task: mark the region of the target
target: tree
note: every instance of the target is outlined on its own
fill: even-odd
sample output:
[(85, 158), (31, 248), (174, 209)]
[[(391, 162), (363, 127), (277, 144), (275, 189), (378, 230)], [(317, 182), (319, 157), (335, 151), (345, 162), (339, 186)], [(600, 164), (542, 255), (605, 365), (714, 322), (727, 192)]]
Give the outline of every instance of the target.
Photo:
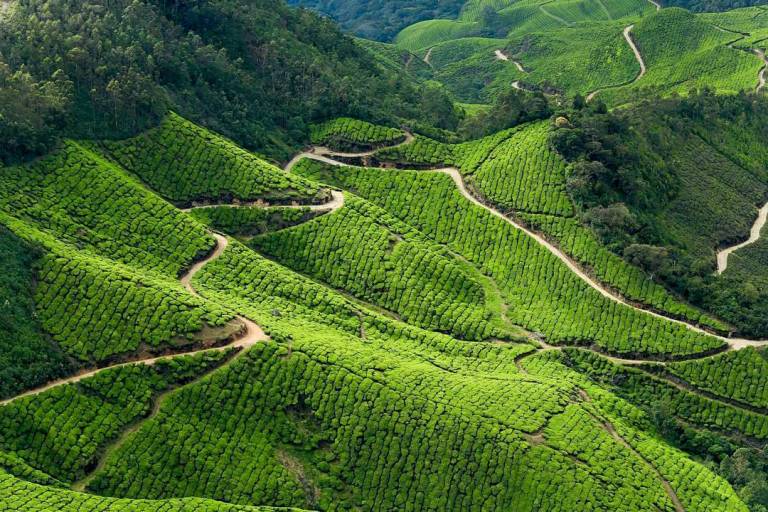
[(650, 272), (651, 276), (663, 266), (668, 256), (668, 251), (665, 247), (661, 247), (644, 244), (634, 244), (627, 246), (624, 250), (624, 258), (631, 263)]
[(32, 156), (44, 153), (54, 144), (56, 132), (66, 120), (65, 113), (72, 100), (72, 85), (60, 71), (56, 72), (50, 81), (38, 82), (24, 69), (13, 72), (8, 65), (0, 60), (0, 139), (3, 143), (0, 147), (0, 162), (8, 164), (26, 156)]

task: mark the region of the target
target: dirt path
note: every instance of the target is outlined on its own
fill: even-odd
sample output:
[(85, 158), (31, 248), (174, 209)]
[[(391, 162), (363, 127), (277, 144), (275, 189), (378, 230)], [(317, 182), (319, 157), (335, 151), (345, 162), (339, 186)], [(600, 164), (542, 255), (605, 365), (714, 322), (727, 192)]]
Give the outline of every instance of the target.
[(647, 69), (641, 54), (640, 53), (631, 36), (631, 31), (635, 25), (629, 25), (623, 29), (623, 36), (631, 48), (640, 67), (640, 70), (634, 79), (627, 83), (618, 84), (616, 85), (603, 87), (589, 93), (586, 97), (586, 101), (589, 102), (593, 100), (597, 94), (606, 89), (617, 88), (633, 84), (642, 78), (646, 73)]
[[(283, 205), (274, 206), (274, 208), (283, 208), (287, 209), (306, 208), (311, 211), (331, 213), (344, 206), (344, 196), (341, 191), (331, 190), (331, 200), (325, 203), (320, 204), (283, 206)], [(259, 207), (263, 204), (257, 201), (234, 204), (230, 203), (215, 204), (195, 206), (180, 210), (186, 212), (190, 212), (194, 210), (205, 209), (209, 209), (221, 207), (246, 208)]]
[[(763, 65), (758, 73), (758, 84), (754, 92), (758, 93), (765, 87), (766, 81), (766, 71), (768, 68), (768, 59), (764, 51), (760, 48), (752, 48), (753, 51), (763, 63)], [(716, 25), (711, 25), (716, 29), (722, 32), (739, 35), (740, 37), (726, 44), (729, 48), (744, 51), (750, 51), (743, 48), (736, 48), (734, 45), (752, 35), (748, 32), (741, 32), (729, 29)]]
[[(588, 275), (577, 263), (557, 247), (542, 236), (515, 221), (498, 210), (485, 204), (472, 194), (467, 188), (459, 170), (451, 167), (419, 171), (423, 172), (437, 172), (449, 175), (464, 198), (531, 237), (563, 263), (584, 282), (604, 297), (610, 300), (660, 319), (675, 323), (695, 332), (716, 338), (727, 345), (726, 350), (736, 350), (750, 346), (768, 346), (768, 340), (754, 340), (734, 338), (728, 338), (711, 333), (697, 326), (681, 320), (663, 315), (654, 311), (644, 309), (628, 301), (619, 295), (608, 289)], [(303, 152), (291, 161), (294, 162), (301, 158), (309, 158), (336, 166), (349, 165), (333, 159), (334, 153), (332, 152), (321, 155), (309, 152)], [(624, 362), (628, 364), (639, 364), (645, 361), (614, 358), (614, 360)], [(388, 172), (397, 172), (389, 169)]]
[(653, 5), (654, 5), (657, 11), (660, 11), (662, 8), (661, 4), (654, 0), (647, 0)]
[[(236, 320), (244, 326), (244, 334), (228, 344), (223, 346), (189, 351), (180, 353), (126, 362), (100, 368), (84, 371), (73, 376), (57, 380), (40, 387), (30, 390), (0, 402), (1, 407), (22, 398), (36, 395), (62, 385), (72, 384), (96, 375), (101, 372), (113, 369), (137, 364), (154, 365), (159, 361), (208, 352), (222, 352), (234, 348), (242, 349), (240, 353), (259, 342), (270, 339), (256, 323), (242, 316), (237, 316)], [(228, 240), (223, 235), (213, 234), (216, 239), (216, 246), (213, 252), (204, 259), (194, 264), (180, 280), (182, 285), (195, 296), (200, 297), (199, 293), (191, 286), (191, 280), (204, 266), (220, 257), (228, 245)]]
[(729, 247), (722, 250), (717, 253), (717, 274), (720, 275), (727, 269), (728, 259), (731, 254), (736, 251), (757, 241), (760, 237), (760, 233), (768, 218), (768, 202), (759, 210), (758, 217), (751, 228), (749, 238), (743, 242)]
[(758, 79), (759, 81), (756, 91), (758, 93), (765, 87), (766, 83), (766, 71), (768, 68), (768, 59), (765, 53), (762, 49), (756, 48), (755, 47), (754, 51), (759, 57), (763, 62), (764, 64), (759, 73)]
[(627, 442), (616, 430), (613, 424), (605, 418), (595, 418), (612, 437), (620, 444), (630, 451), (637, 457), (655, 474), (662, 484), (663, 488), (675, 507), (676, 512), (686, 512), (676, 493), (667, 479), (661, 473), (650, 461)]
[(423, 57), (423, 62), (431, 67), (431, 65), (430, 61), (431, 57), (434, 47), (430, 47), (427, 52), (424, 58)]
[(520, 72), (527, 73), (527, 72), (524, 68), (521, 63), (515, 60), (509, 58), (509, 56), (505, 54), (502, 50), (498, 49), (494, 52), (496, 59), (506, 62), (512, 62)]
[(597, 2), (600, 6), (603, 11), (606, 15), (609, 21), (613, 21), (613, 18), (610, 12), (605, 5), (602, 0), (597, 0)]

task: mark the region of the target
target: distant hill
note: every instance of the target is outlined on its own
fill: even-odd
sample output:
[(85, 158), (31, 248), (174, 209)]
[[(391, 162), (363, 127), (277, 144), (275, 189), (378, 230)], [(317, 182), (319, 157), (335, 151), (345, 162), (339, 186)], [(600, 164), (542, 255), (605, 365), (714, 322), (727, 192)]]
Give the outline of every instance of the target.
[(373, 1), (359, 0), (349, 0), (340, 2), (332, 0), (288, 0), (289, 4), (310, 8), (327, 15), (339, 22), (342, 28), (359, 36), (380, 41), (389, 41), (402, 29), (412, 24), (423, 20), (437, 18), (453, 18), (458, 14), (464, 2), (463, 0), (377, 0)]

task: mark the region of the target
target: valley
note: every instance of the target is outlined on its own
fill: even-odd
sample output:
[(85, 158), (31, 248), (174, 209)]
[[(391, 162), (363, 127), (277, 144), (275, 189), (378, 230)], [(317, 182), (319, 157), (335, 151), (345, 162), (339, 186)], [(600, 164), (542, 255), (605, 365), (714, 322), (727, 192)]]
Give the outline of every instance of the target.
[(0, 4), (0, 441), (0, 509), (21, 512), (215, 512), (445, 510), (764, 512), (768, 506), (768, 246), (762, 233), (768, 210), (768, 103), (764, 91), (768, 8), (757, 2), (618, 0), (343, 0), (202, 0), (193, 2), (30, 0)]

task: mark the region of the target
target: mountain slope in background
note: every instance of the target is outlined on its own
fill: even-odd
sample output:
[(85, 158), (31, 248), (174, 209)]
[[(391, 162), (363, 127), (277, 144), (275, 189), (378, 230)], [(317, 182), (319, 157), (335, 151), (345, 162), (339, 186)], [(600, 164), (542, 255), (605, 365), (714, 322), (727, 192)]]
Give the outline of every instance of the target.
[(338, 21), (342, 28), (359, 36), (374, 40), (385, 41), (391, 40), (402, 28), (423, 20), (437, 18), (453, 18), (458, 14), (464, 2), (463, 0), (377, 0), (373, 1), (359, 0), (349, 0), (340, 2), (332, 0), (289, 0), (289, 4), (310, 8), (327, 15)]

